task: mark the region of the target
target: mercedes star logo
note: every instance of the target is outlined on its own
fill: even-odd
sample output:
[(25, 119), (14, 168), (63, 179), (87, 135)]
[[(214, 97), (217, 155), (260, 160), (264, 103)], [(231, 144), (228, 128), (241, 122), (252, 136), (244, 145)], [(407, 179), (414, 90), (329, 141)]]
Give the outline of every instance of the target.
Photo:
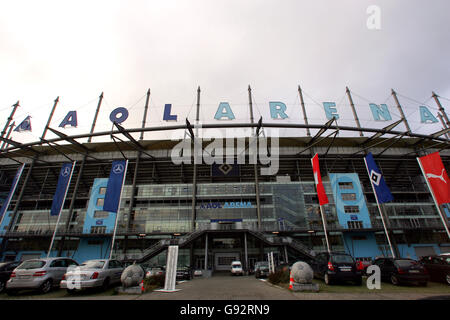
[(63, 177), (67, 177), (70, 173), (70, 171), (71, 171), (69, 167), (65, 167), (62, 171), (61, 174)]
[(121, 164), (117, 164), (113, 167), (113, 171), (115, 174), (119, 174), (123, 172), (124, 170), (124, 166)]

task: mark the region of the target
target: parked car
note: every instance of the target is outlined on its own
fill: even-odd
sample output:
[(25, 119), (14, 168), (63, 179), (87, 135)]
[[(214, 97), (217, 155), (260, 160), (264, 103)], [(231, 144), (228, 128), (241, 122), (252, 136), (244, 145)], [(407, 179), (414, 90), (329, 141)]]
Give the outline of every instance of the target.
[(63, 278), (60, 284), (60, 288), (66, 289), (70, 293), (74, 292), (74, 291), (88, 288), (101, 287), (105, 289), (109, 287), (110, 285), (120, 283), (120, 279), (124, 268), (120, 261), (109, 259), (98, 259), (94, 260), (90, 260), (86, 261), (76, 268), (70, 268)]
[(357, 266), (357, 265), (351, 255), (344, 253), (332, 252), (330, 253), (320, 253), (315, 256), (315, 258), (311, 264), (315, 277), (324, 279), (326, 284), (330, 285), (338, 281), (349, 281), (353, 282), (357, 285), (362, 285), (362, 273)]
[(402, 283), (406, 283), (417, 282), (421, 285), (426, 286), (429, 279), (429, 276), (426, 268), (417, 261), (412, 259), (402, 258), (377, 258), (373, 264), (379, 266), (381, 273), (381, 280), (384, 281), (390, 282), (395, 285), (398, 285)]
[(424, 256), (419, 260), (429, 273), (430, 279), (431, 281), (442, 282), (446, 283), (450, 285), (450, 255), (441, 255), (439, 256)]
[(255, 265), (255, 277), (258, 278), (267, 277), (269, 274), (269, 266), (268, 262), (263, 261), (261, 262), (256, 262)]
[(147, 278), (153, 276), (159, 275), (163, 275), (165, 274), (165, 270), (164, 267), (151, 267), (146, 269), (146, 276)]
[(178, 267), (177, 270), (176, 276), (176, 280), (191, 280), (193, 277), (193, 273), (191, 268), (187, 266), (183, 267)]
[(11, 261), (9, 262), (4, 262), (0, 263), (0, 293), (1, 293), (5, 290), (6, 286), (6, 282), (10, 279), (10, 276), (13, 271), (21, 262), (19, 261)]
[(201, 269), (198, 269), (194, 270), (194, 277), (197, 276), (202, 276), (203, 275), (203, 271)]
[(77, 262), (69, 258), (61, 257), (51, 258), (31, 259), (23, 262), (15, 268), (6, 284), (6, 290), (7, 294), (15, 294), (19, 291), (25, 289), (38, 289), (43, 293), (47, 293), (54, 287), (58, 287), (69, 266), (78, 266)]
[(244, 272), (243, 271), (242, 265), (240, 261), (232, 261), (231, 268), (231, 275), (240, 275), (242, 276)]

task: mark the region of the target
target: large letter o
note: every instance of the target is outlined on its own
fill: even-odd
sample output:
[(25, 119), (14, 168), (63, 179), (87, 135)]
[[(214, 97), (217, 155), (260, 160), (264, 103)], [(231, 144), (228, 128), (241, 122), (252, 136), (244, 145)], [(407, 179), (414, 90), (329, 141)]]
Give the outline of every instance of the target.
[[(128, 119), (129, 113), (127, 109), (123, 107), (119, 107), (115, 109), (110, 113), (110, 121), (114, 123), (115, 122), (119, 124)], [(120, 117), (117, 117), (118, 114), (120, 114)]]

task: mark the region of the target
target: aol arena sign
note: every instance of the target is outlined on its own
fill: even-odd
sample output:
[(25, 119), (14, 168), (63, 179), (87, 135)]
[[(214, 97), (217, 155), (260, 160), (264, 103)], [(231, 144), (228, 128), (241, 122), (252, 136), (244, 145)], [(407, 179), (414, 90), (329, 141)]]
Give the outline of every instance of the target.
[[(263, 137), (253, 133), (255, 129), (243, 129), (244, 138), (234, 138), (235, 129), (208, 129), (208, 135), (215, 138), (202, 138), (201, 125), (194, 125), (196, 132), (195, 136), (191, 133), (191, 139), (183, 139), (171, 150), (171, 157), (174, 164), (192, 164), (192, 157), (195, 165), (205, 163), (210, 165), (214, 164), (245, 164), (247, 158), (250, 164), (261, 164), (261, 175), (273, 175), (277, 173), (279, 168), (279, 131), (275, 128), (265, 128)], [(368, 103), (368, 109), (375, 121), (391, 121), (392, 117), (387, 104), (380, 104)], [(271, 119), (282, 120), (288, 120), (287, 105), (280, 101), (269, 101), (268, 106)], [(228, 102), (220, 102), (214, 115), (214, 121), (234, 121), (235, 117), (232, 107)], [(129, 111), (124, 107), (117, 107), (110, 113), (109, 118), (112, 123), (122, 124), (129, 118)], [(420, 121), (425, 124), (439, 122), (427, 106), (419, 106)], [(335, 102), (322, 102), (323, 109), (328, 120), (340, 118)], [(67, 126), (74, 127), (78, 124), (76, 111), (69, 111), (58, 127), (66, 128)], [(163, 121), (178, 121), (178, 115), (173, 113), (172, 104), (164, 104)], [(16, 130), (32, 130), (29, 115), (19, 126)], [(204, 148), (203, 141), (214, 140)]]
[[(378, 105), (370, 102), (369, 107), (370, 112), (375, 121), (391, 121), (392, 117), (388, 107), (386, 104), (382, 104)], [(268, 105), (271, 119), (280, 120), (284, 120), (289, 118), (287, 111), (287, 107), (285, 103), (278, 101), (270, 101)], [(233, 110), (228, 102), (220, 102), (213, 119), (222, 121), (227, 120), (231, 121), (236, 119)], [(118, 107), (111, 112), (109, 117), (110, 121), (120, 124), (126, 121), (129, 116), (129, 111), (123, 107)], [(335, 102), (324, 102), (322, 103), (327, 121), (335, 118), (337, 121), (340, 117)], [(420, 119), (421, 123), (435, 123), (439, 121), (437, 119), (433, 114), (426, 106), (419, 106)], [(65, 128), (67, 126), (77, 127), (77, 111), (69, 111), (60, 124), (59, 127)], [(172, 104), (165, 104), (163, 116), (163, 121), (177, 121), (178, 115), (172, 113)]]

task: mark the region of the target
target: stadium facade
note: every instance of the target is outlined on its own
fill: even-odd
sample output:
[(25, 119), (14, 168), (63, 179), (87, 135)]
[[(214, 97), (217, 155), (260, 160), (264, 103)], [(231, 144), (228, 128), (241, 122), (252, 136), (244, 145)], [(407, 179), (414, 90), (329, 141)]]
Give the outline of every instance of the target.
[[(323, 221), (325, 221), (331, 250), (347, 252), (357, 259), (363, 261), (391, 254), (380, 212), (384, 214), (386, 225), (395, 255), (416, 259), (423, 255), (450, 252), (450, 242), (444, 226), (450, 217), (448, 205), (444, 204), (439, 213), (416, 158), (439, 150), (444, 166), (448, 166), (450, 159), (448, 129), (430, 135), (412, 134), (405, 117), (383, 129), (361, 128), (355, 111), (356, 127), (338, 126), (333, 115), (325, 125), (309, 125), (303, 108), (305, 124), (258, 122), (253, 121), (251, 92), (249, 87), (250, 123), (221, 122), (203, 125), (203, 129), (248, 130), (243, 150), (249, 150), (254, 142), (249, 138), (258, 136), (271, 128), (307, 130), (304, 137), (271, 137), (259, 148), (259, 155), (276, 155), (279, 169), (273, 174), (262, 174), (262, 169), (269, 165), (250, 161), (251, 155), (246, 152), (243, 162), (239, 161), (239, 152), (223, 164), (190, 161), (191, 155), (184, 155), (189, 161), (173, 163), (173, 150), (181, 141), (163, 140), (143, 140), (144, 132), (184, 130), (190, 138), (184, 140), (195, 155), (196, 146), (205, 151), (209, 142), (195, 140), (198, 130), (189, 123), (160, 127), (145, 127), (150, 90), (148, 92), (142, 128), (125, 129), (120, 124), (129, 112), (123, 108), (114, 109), (110, 117), (114, 124), (111, 132), (93, 132), (103, 94), (101, 95), (90, 134), (68, 136), (49, 127), (57, 99), (40, 141), (22, 144), (4, 137), (5, 129), (0, 140), (8, 145), (0, 153), (0, 191), (6, 201), (19, 165), (26, 164), (0, 226), (0, 261), (25, 259), (47, 255), (50, 246), (50, 256), (68, 256), (79, 262), (112, 256), (122, 260), (164, 265), (168, 245), (179, 245), (179, 264), (218, 271), (229, 269), (231, 260), (241, 260), (246, 268), (252, 267), (256, 261), (264, 260), (270, 251), (280, 263), (311, 259), (315, 253), (327, 250)], [(103, 210), (112, 160), (128, 159), (118, 214)], [(370, 151), (373, 155), (395, 200), (377, 206), (363, 157)], [(58, 216), (49, 215), (62, 164), (76, 161), (57, 228)], [(322, 208), (326, 219), (322, 219), (310, 158), (317, 153), (320, 159), (320, 169), (329, 202)], [(112, 142), (92, 142), (92, 137), (111, 137)], [(340, 132), (359, 132), (359, 137), (341, 137)], [(58, 138), (44, 139), (50, 129)], [(29, 121), (18, 126), (24, 130), (31, 129)], [(398, 131), (397, 125), (403, 122), (407, 131)], [(167, 106), (164, 117), (174, 117)], [(197, 121), (199, 113), (199, 88), (197, 103)], [(231, 138), (236, 149), (239, 143)], [(55, 241), (51, 243), (56, 228)], [(137, 141), (134, 134), (141, 134)], [(88, 143), (79, 143), (86, 138)]]
[[(52, 148), (48, 146), (34, 147), (35, 152), (19, 150), (21, 155), (28, 153), (28, 158), (10, 153), (9, 157), (27, 163), (35, 162), (26, 166), (24, 176), (30, 176), (25, 186), (23, 177), (19, 183), (16, 194), (2, 222), (2, 260), (22, 259), (46, 255), (57, 219), (49, 214), (60, 166), (69, 159), (78, 160), (62, 213), (55, 243), (51, 255), (69, 256), (78, 261), (108, 257), (115, 223), (115, 213), (102, 211), (102, 206), (112, 159), (129, 158), (129, 163), (118, 218), (116, 239), (113, 254), (120, 259), (135, 259), (154, 264), (164, 264), (166, 246), (171, 243), (180, 245), (180, 263), (205, 269), (205, 261), (212, 270), (228, 269), (230, 260), (239, 259), (252, 266), (254, 262), (263, 259), (268, 252), (275, 252), (277, 261), (292, 261), (326, 249), (323, 229), (311, 166), (312, 151), (319, 154), (325, 189), (331, 202), (324, 207), (332, 250), (346, 251), (358, 259), (365, 260), (390, 254), (379, 213), (364, 163), (362, 144), (368, 138), (325, 138), (311, 148), (311, 138), (280, 138), (279, 173), (271, 176), (260, 175), (254, 164), (197, 164), (173, 165), (170, 153), (176, 141), (140, 141), (144, 150), (136, 150), (128, 143), (93, 143)], [(377, 138), (375, 147), (365, 150), (373, 153), (394, 197), (394, 201), (383, 205), (388, 219), (388, 226), (394, 245), (400, 256), (416, 258), (424, 254), (450, 252), (450, 243), (416, 159), (418, 138), (396, 140), (394, 145), (389, 138)], [(18, 166), (9, 159), (2, 159), (1, 170), (2, 191), (8, 191)], [(445, 150), (440, 153), (445, 164), (449, 164), (450, 154)], [(86, 157), (81, 148), (89, 150)], [(425, 146), (430, 142), (422, 141), (421, 147)]]

